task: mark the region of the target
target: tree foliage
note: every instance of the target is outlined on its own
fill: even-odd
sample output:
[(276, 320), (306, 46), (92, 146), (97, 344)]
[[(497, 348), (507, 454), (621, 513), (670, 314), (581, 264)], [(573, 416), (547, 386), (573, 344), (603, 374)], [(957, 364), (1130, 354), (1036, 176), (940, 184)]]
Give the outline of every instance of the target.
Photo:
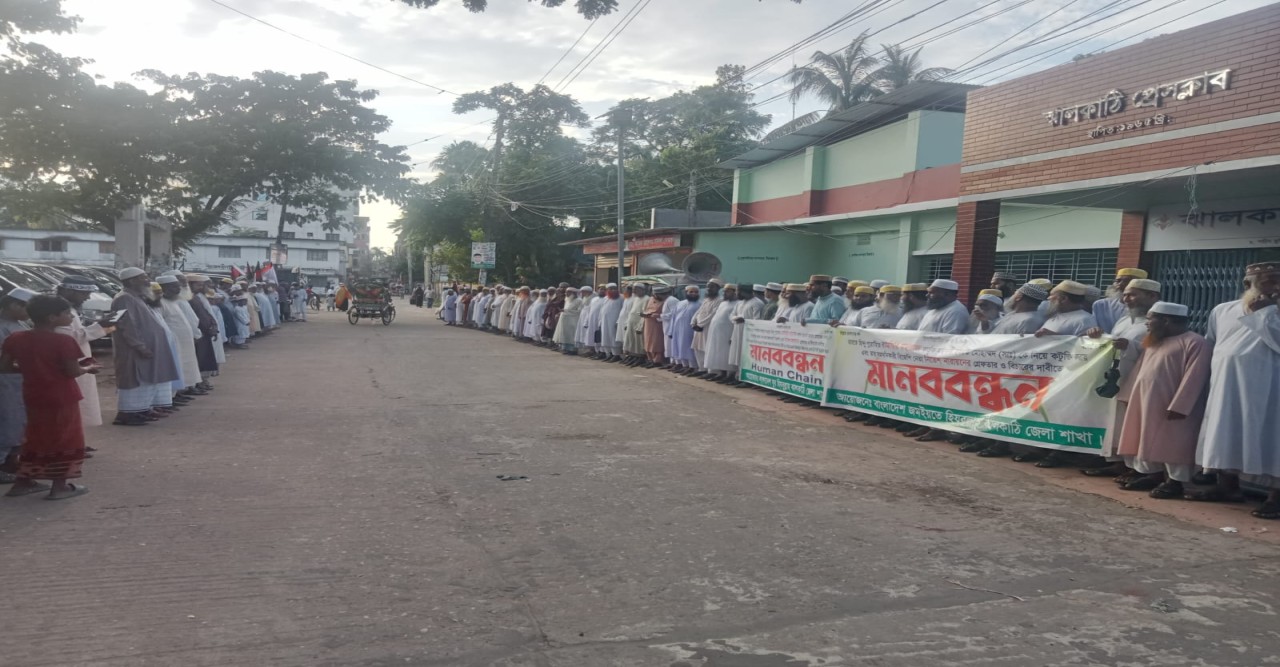
[(767, 136), (767, 140), (790, 133), (830, 115), (915, 82), (937, 80), (950, 74), (951, 70), (939, 67), (927, 68), (923, 66), (922, 49), (907, 51), (899, 45), (882, 44), (879, 56), (873, 53), (869, 43), (869, 35), (865, 32), (854, 38), (845, 48), (835, 52), (816, 51), (807, 64), (793, 68), (786, 76), (787, 83), (791, 85), (790, 100), (794, 103), (807, 97), (815, 97), (827, 107), (824, 111), (815, 111), (800, 116), (774, 130)]

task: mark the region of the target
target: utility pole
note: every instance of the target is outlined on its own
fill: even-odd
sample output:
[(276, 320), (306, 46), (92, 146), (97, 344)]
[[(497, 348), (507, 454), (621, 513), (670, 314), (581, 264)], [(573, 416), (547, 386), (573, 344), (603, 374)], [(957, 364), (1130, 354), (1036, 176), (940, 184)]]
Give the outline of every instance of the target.
[(691, 172), (690, 176), (687, 206), (687, 226), (692, 227), (696, 227), (696, 213), (697, 209), (696, 198), (697, 194), (696, 179), (696, 172)]
[(406, 260), (408, 276), (407, 286), (411, 292), (413, 284), (413, 274), (412, 251), (411, 242), (406, 238)]
[(625, 188), (624, 165), (624, 145), (625, 123), (620, 111), (617, 117), (618, 124), (617, 143), (617, 246), (618, 282), (620, 287), (624, 274), (625, 236), (625, 223), (624, 200)]

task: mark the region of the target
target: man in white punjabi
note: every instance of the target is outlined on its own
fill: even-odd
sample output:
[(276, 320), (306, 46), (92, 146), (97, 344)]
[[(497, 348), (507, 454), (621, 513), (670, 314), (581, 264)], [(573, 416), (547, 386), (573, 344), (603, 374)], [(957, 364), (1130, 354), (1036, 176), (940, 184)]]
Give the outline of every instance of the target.
[(1005, 313), (991, 329), (991, 334), (1033, 334), (1044, 326), (1045, 318), (1038, 310), (1040, 303), (1048, 299), (1048, 293), (1043, 287), (1028, 283), (1016, 289), (1013, 295), (1005, 304)]
[(901, 287), (886, 284), (875, 289), (876, 295), (873, 304), (859, 311), (857, 319), (853, 326), (871, 329), (894, 329), (901, 316), (901, 302), (902, 291)]
[(864, 326), (860, 322), (860, 315), (865, 311), (869, 311), (874, 315), (877, 310), (874, 305), (876, 290), (869, 286), (859, 286), (854, 288), (849, 300), (848, 307), (839, 320), (830, 323), (832, 327), (845, 326), (859, 327)]
[(704, 379), (724, 384), (734, 381), (730, 374), (730, 354), (735, 326), (733, 318), (738, 302), (739, 285), (730, 283), (723, 288), (723, 298), (706, 329), (706, 352), (704, 362), (708, 373)]
[(783, 296), (784, 304), (776, 311), (775, 323), (803, 323), (808, 317), (813, 305), (807, 298), (807, 289), (805, 285), (796, 283), (789, 283), (784, 286)]
[(644, 333), (645, 323), (644, 312), (652, 298), (648, 294), (648, 286), (642, 283), (637, 283), (633, 288), (633, 302), (630, 308), (625, 310), (626, 316), (623, 339), (623, 349), (626, 359), (625, 364), (631, 368), (646, 363), (647, 359), (644, 344)]
[(1042, 328), (1036, 332), (1036, 336), (1053, 335), (1080, 336), (1099, 325), (1092, 314), (1087, 309), (1088, 286), (1078, 282), (1067, 280), (1060, 283), (1051, 290), (1049, 300), (1048, 318)]
[(601, 306), (598, 319), (594, 322), (596, 339), (600, 352), (596, 359), (610, 363), (615, 363), (621, 359), (621, 345), (617, 343), (617, 331), (619, 319), (624, 305), (624, 301), (616, 283), (608, 283), (606, 287), (606, 294)]
[(702, 377), (708, 375), (706, 360), (707, 352), (707, 330), (716, 312), (723, 300), (721, 292), (725, 285), (724, 281), (718, 278), (714, 278), (707, 282), (706, 295), (692, 319), (691, 326), (694, 333), (692, 344), (692, 349), (697, 360), (697, 370), (691, 375), (695, 377)]
[(921, 283), (908, 283), (902, 287), (902, 295), (900, 300), (902, 312), (897, 322), (893, 328), (897, 330), (908, 330), (913, 331), (918, 330), (923, 317), (927, 312), (928, 285)]
[(692, 348), (692, 344), (695, 334), (692, 327), (692, 322), (701, 305), (699, 288), (694, 284), (685, 287), (685, 298), (677, 303), (670, 330), (672, 370), (680, 375), (689, 375), (698, 371), (696, 357)]
[(758, 284), (750, 285), (743, 284), (738, 288), (742, 295), (735, 309), (732, 320), (734, 325), (733, 340), (729, 353), (730, 375), (736, 386), (748, 386), (748, 383), (738, 382), (742, 346), (745, 339), (746, 320), (758, 320), (762, 318), (764, 307), (764, 298), (765, 285)]
[(980, 291), (970, 316), (969, 334), (989, 334), (999, 322), (1003, 313), (1003, 298), (996, 289), (985, 289)]
[[(953, 335), (962, 335), (968, 332), (970, 323), (968, 310), (958, 299), (959, 285), (954, 281), (946, 279), (937, 279), (928, 287), (926, 305), (927, 311), (921, 321), (918, 331)], [(922, 426), (905, 432), (907, 437), (912, 437), (921, 442), (929, 442), (944, 439), (949, 435), (944, 430)]]
[(1272, 261), (1250, 265), (1246, 270), (1247, 289), (1239, 307), (1214, 309), (1219, 318), (1211, 328), (1217, 338), (1213, 352), (1211, 381), (1206, 415), (1200, 435), (1197, 463), (1207, 470), (1217, 471), (1217, 483), (1212, 489), (1187, 494), (1187, 499), (1213, 501), (1239, 500), (1239, 478), (1270, 490), (1266, 501), (1252, 513), (1255, 517), (1271, 520), (1280, 519), (1280, 414), (1276, 399), (1280, 392), (1280, 262)]
[(1119, 436), (1118, 453), (1128, 459), (1139, 476), (1121, 485), (1125, 490), (1150, 492), (1151, 497), (1159, 499), (1181, 499), (1184, 495), (1183, 483), (1190, 483), (1194, 470), (1198, 435), (1203, 420), (1213, 346), (1198, 334), (1188, 330), (1188, 308), (1184, 305), (1158, 301), (1148, 312), (1149, 332), (1143, 343), (1144, 350), (1128, 386), (1127, 407)]
[(1147, 271), (1135, 268), (1122, 268), (1117, 271), (1114, 282), (1106, 289), (1105, 298), (1094, 301), (1091, 310), (1100, 328), (1107, 332), (1111, 331), (1117, 322), (1127, 315), (1128, 310), (1123, 301), (1123, 295), (1129, 282), (1136, 279), (1148, 279)]
[(1105, 333), (1109, 333), (1114, 340), (1113, 344), (1119, 357), (1117, 368), (1119, 375), (1120, 392), (1115, 398), (1114, 412), (1107, 440), (1103, 444), (1101, 455), (1110, 465), (1083, 469), (1082, 474), (1093, 477), (1117, 477), (1116, 482), (1122, 484), (1129, 482), (1138, 474), (1132, 467), (1132, 457), (1123, 457), (1117, 453), (1120, 429), (1123, 424), (1133, 372), (1143, 353), (1143, 342), (1148, 334), (1147, 314), (1151, 307), (1160, 301), (1161, 284), (1156, 281), (1145, 279), (1132, 279), (1126, 286), (1122, 298), (1128, 309), (1127, 315), (1117, 321), (1110, 332), (1105, 332), (1099, 327), (1090, 330), (1087, 335), (1092, 338), (1099, 338)]
[(781, 304), (780, 300), (783, 289), (783, 284), (775, 282), (768, 282), (765, 287), (765, 306), (763, 310), (761, 319), (772, 321), (777, 318), (777, 312)]

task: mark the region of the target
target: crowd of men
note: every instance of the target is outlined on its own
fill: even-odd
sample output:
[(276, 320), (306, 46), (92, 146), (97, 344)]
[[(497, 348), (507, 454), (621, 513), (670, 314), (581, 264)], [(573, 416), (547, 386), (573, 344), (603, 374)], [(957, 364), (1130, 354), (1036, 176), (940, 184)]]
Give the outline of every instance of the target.
[(97, 285), (79, 276), (67, 276), (53, 296), (38, 295), (26, 289), (14, 289), (0, 299), (0, 460), (0, 484), (11, 484), (6, 496), (22, 496), (49, 490), (47, 498), (57, 500), (84, 494), (88, 488), (69, 480), (80, 478), (83, 461), (92, 457), (93, 448), (85, 445), (85, 428), (103, 425), (91, 342), (111, 337), (118, 408), (111, 424), (139, 428), (170, 417), (215, 389), (210, 381), (227, 361), (229, 349), (246, 350), (254, 339), (271, 334), (287, 321), (306, 321), (307, 291), (305, 286), (234, 280), (172, 270), (153, 278), (141, 269), (130, 267), (118, 272), (124, 288), (114, 299), (110, 315), (98, 322), (83, 323), (79, 309)]
[(1248, 265), (1242, 297), (1213, 309), (1205, 337), (1191, 330), (1188, 306), (1161, 300), (1161, 285), (1139, 269), (1123, 268), (1105, 290), (1072, 280), (1022, 279), (998, 272), (970, 308), (960, 301), (959, 284), (950, 280), (901, 285), (814, 274), (807, 283), (727, 284), (720, 279), (681, 288), (684, 298), (677, 298), (669, 286), (637, 284), (541, 288), (455, 287), (446, 289), (439, 314), (446, 324), (482, 330), (600, 362), (664, 369), (681, 375), (739, 387), (753, 386), (739, 380), (738, 368), (746, 320), (760, 320), (809, 326), (858, 327), (957, 335), (1106, 336), (1113, 339), (1118, 374), (1111, 428), (1101, 456), (1090, 456), (973, 437), (852, 410), (841, 411), (846, 420), (897, 431), (921, 441), (948, 440), (981, 457), (1006, 457), (1044, 467), (1078, 466), (1086, 476), (1111, 477), (1125, 490), (1148, 492), (1153, 498), (1242, 503), (1241, 479), (1269, 492), (1254, 516), (1280, 520), (1280, 419), (1274, 406), (1280, 390), (1280, 262)]

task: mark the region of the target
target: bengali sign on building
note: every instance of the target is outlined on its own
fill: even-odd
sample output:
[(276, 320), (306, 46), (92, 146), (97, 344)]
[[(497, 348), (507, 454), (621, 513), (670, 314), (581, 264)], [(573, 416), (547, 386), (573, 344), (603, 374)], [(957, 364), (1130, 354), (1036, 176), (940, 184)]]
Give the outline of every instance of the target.
[(1102, 448), (1113, 412), (1113, 402), (1095, 393), (1112, 361), (1112, 348), (1108, 340), (1058, 336), (1036, 337), (1009, 335), (951, 336), (917, 332), (840, 328), (831, 339), (823, 405), (855, 410), (980, 437), (1061, 450), (1097, 453)]
[(820, 401), (824, 393), (824, 381), (834, 328), (824, 325), (802, 325), (792, 323), (780, 324), (773, 322), (751, 320), (746, 322), (740, 361), (739, 380), (808, 400)]

